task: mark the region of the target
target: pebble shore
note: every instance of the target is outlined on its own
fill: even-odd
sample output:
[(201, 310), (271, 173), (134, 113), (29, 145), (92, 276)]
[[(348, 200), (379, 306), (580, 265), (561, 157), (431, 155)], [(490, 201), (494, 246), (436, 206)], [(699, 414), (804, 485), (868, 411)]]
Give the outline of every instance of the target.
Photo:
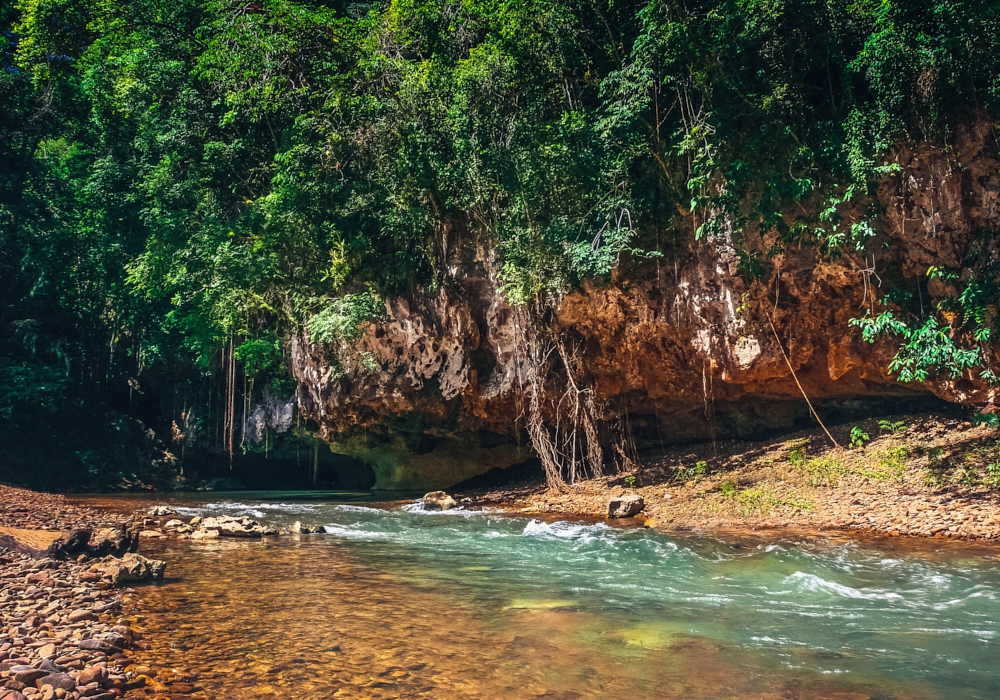
[(649, 527), (670, 531), (716, 532), (784, 530), (836, 530), (885, 537), (907, 536), (1000, 542), (1000, 483), (991, 479), (990, 467), (1000, 463), (1000, 437), (997, 430), (961, 421), (927, 416), (911, 419), (904, 429), (897, 423), (895, 432), (880, 431), (875, 421), (861, 426), (872, 438), (861, 447), (848, 449), (850, 425), (832, 431), (842, 446), (835, 449), (818, 429), (798, 433), (776, 441), (722, 442), (715, 446), (680, 446), (649, 455), (627, 472), (554, 490), (542, 484), (455, 494), (462, 505), (499, 505), (511, 512), (606, 517), (611, 497), (627, 494), (641, 497), (645, 506), (635, 519)]
[[(130, 690), (147, 686), (151, 670), (130, 663), (129, 652), (141, 646), (141, 636), (120, 613), (127, 594), (114, 586), (107, 573), (96, 568), (100, 561), (81, 554), (77, 560), (61, 560), (0, 548), (0, 700), (40, 699), (45, 700), (111, 700), (125, 696)], [(68, 504), (65, 498), (0, 485), (0, 528), (51, 531), (116, 527), (127, 522), (127, 518)]]

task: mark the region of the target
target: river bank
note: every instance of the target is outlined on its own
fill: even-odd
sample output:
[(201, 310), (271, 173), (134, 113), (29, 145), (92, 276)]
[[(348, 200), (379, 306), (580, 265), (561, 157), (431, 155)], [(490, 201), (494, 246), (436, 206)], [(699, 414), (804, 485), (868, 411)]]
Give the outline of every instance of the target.
[[(42, 700), (115, 700), (151, 683), (151, 669), (132, 663), (130, 655), (141, 648), (142, 636), (122, 612), (133, 593), (115, 585), (130, 575), (129, 568), (148, 566), (151, 562), (133, 554), (104, 558), (101, 554), (130, 547), (116, 538), (128, 539), (132, 523), (126, 515), (71, 504), (63, 497), (0, 485), (0, 700), (35, 698)], [(89, 537), (66, 535), (87, 532)]]
[[(727, 532), (738, 531), (841, 530), (861, 535), (929, 537), (995, 541), (1000, 538), (1000, 433), (994, 428), (941, 416), (925, 415), (873, 420), (830, 429), (840, 447), (835, 447), (819, 427), (772, 440), (676, 446), (649, 455), (618, 475), (585, 481), (556, 491), (538, 483), (454, 494), (463, 507), (490, 506), (525, 514), (550, 514), (607, 517), (609, 498), (624, 496), (641, 496), (644, 506), (635, 517), (648, 526), (666, 531)], [(853, 427), (856, 447), (850, 447)]]

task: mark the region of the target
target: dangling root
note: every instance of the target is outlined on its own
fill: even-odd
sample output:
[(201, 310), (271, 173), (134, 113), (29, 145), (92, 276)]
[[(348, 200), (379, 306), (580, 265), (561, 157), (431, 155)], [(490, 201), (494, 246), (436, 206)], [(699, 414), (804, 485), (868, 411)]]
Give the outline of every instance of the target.
[[(545, 472), (548, 485), (555, 490), (564, 491), (566, 486), (582, 479), (597, 477), (603, 473), (604, 457), (596, 425), (596, 408), (591, 390), (580, 386), (575, 376), (579, 363), (576, 353), (567, 352), (564, 342), (557, 337), (542, 338), (533, 325), (523, 324), (522, 329), (526, 354), (522, 379), (522, 390), (527, 400), (526, 421), (529, 436)], [(558, 401), (551, 401), (548, 413), (543, 402), (546, 386), (561, 381), (565, 384)], [(564, 372), (557, 373), (551, 362), (554, 355), (558, 356)], [(551, 428), (546, 421), (546, 417), (550, 418)]]

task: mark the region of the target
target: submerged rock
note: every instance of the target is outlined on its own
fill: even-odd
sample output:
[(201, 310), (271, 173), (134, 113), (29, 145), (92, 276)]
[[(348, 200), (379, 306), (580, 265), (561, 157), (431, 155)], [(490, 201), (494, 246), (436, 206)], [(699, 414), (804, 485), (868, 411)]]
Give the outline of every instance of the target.
[(642, 511), (645, 505), (643, 497), (636, 494), (626, 494), (618, 496), (610, 496), (608, 503), (608, 518), (620, 518), (631, 517)]
[(443, 491), (433, 491), (424, 495), (423, 499), (423, 505), (426, 510), (447, 510), (457, 506), (457, 502)]

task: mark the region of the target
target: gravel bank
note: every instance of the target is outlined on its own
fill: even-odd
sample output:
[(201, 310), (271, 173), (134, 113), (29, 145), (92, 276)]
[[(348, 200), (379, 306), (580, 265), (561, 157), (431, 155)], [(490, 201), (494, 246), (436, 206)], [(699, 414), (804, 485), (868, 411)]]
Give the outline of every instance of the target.
[(834, 447), (820, 430), (803, 431), (780, 440), (680, 446), (641, 456), (641, 463), (615, 476), (586, 481), (557, 492), (541, 484), (457, 494), (461, 504), (504, 504), (508, 509), (524, 513), (607, 516), (609, 498), (624, 494), (641, 496), (645, 506), (635, 517), (649, 526), (664, 530), (697, 531), (792, 529), (855, 531), (882, 536), (911, 536), (994, 541), (1000, 539), (1000, 431), (934, 415), (861, 422), (856, 427), (871, 438), (850, 449), (852, 425), (832, 429), (841, 447)]
[[(110, 700), (128, 695), (129, 691), (152, 683), (150, 670), (130, 663), (129, 652), (140, 647), (141, 634), (134, 630), (121, 611), (130, 594), (113, 584), (121, 575), (123, 559), (91, 557), (84, 553), (69, 561), (0, 546), (0, 700), (39, 698), (46, 700)], [(0, 533), (6, 533), (5, 542), (31, 546), (33, 542), (47, 543), (60, 531), (115, 529), (130, 522), (123, 516), (71, 505), (63, 497), (0, 486)], [(132, 553), (124, 561), (143, 561)]]

